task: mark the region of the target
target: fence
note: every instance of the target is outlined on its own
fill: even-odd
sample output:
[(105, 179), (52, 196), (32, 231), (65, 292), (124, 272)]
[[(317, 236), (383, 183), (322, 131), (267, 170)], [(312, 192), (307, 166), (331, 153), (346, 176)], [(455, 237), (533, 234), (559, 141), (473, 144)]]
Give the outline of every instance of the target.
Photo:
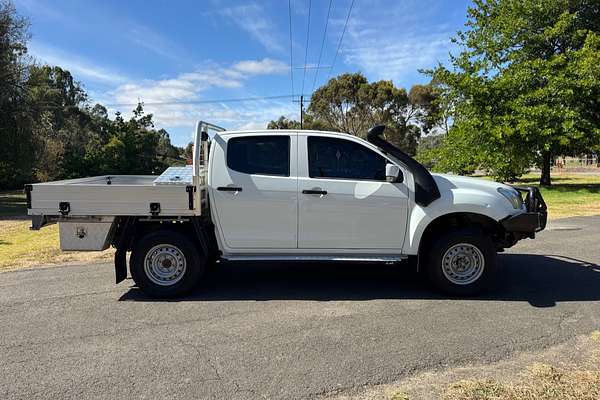
[(558, 168), (574, 168), (595, 169), (600, 168), (600, 158), (596, 155), (588, 155), (590, 156), (576, 157), (568, 157), (564, 156), (555, 158), (554, 166)]

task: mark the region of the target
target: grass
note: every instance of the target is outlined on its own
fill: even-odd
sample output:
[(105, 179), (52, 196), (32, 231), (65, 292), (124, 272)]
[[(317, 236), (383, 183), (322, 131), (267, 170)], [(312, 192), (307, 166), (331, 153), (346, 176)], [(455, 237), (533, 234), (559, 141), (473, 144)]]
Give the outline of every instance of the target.
[(591, 336), (591, 349), (587, 349), (587, 355), (580, 365), (570, 365), (556, 366), (544, 363), (535, 363), (531, 365), (513, 382), (502, 382), (491, 379), (479, 380), (463, 380), (453, 383), (444, 393), (444, 400), (544, 400), (600, 400), (600, 332), (596, 331)]
[[(600, 175), (569, 173), (557, 174), (552, 175), (552, 187), (540, 187), (540, 191), (544, 199), (548, 206), (549, 219), (565, 218), (566, 217), (596, 215), (600, 214)], [(539, 178), (539, 174), (529, 174), (524, 176), (513, 184), (519, 185), (538, 186)]]
[(32, 222), (26, 220), (0, 220), (0, 271), (14, 270), (37, 265), (54, 265), (69, 262), (83, 262), (106, 261), (110, 260), (113, 254), (112, 249), (101, 252), (64, 252), (59, 249), (58, 225), (52, 225), (37, 231), (28, 230)]
[(103, 261), (111, 259), (113, 251), (109, 250), (102, 252), (62, 252), (59, 247), (58, 226), (55, 224), (37, 231), (30, 231), (31, 222), (26, 217), (26, 200), (22, 192), (12, 191), (8, 192), (0, 192), (0, 271), (13, 270), (38, 265), (46, 265), (61, 264), (67, 262), (80, 262)]
[(392, 400), (410, 400), (408, 395), (406, 393), (399, 391), (401, 392), (395, 392), (390, 395), (389, 399)]
[(330, 400), (415, 400), (432, 399), (455, 400), (600, 400), (600, 331), (596, 331), (589, 335), (580, 335), (563, 343), (533, 352), (524, 352), (512, 355), (503, 360), (490, 363), (478, 363), (425, 371), (393, 383), (370, 386), (358, 391), (352, 390), (345, 393), (335, 393), (321, 397)]
[(447, 400), (495, 400), (499, 399), (510, 400), (597, 400), (600, 396), (600, 371), (582, 370), (575, 369), (571, 370), (565, 370), (546, 364), (534, 364), (527, 370), (524, 381), (514, 384), (508, 384), (496, 382), (492, 380), (478, 381), (461, 381), (452, 385), (444, 397)]

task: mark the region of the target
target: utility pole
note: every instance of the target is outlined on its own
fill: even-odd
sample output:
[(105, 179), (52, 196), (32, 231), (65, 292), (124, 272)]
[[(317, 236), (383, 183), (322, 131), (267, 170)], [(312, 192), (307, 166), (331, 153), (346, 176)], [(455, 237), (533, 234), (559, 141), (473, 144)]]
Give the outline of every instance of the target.
[(292, 100), (293, 102), (300, 103), (300, 126), (302, 130), (303, 128), (304, 107), (304, 97), (302, 94), (300, 97), (300, 101), (294, 100)]
[(303, 95), (301, 95), (300, 98), (300, 117), (301, 131), (303, 128)]

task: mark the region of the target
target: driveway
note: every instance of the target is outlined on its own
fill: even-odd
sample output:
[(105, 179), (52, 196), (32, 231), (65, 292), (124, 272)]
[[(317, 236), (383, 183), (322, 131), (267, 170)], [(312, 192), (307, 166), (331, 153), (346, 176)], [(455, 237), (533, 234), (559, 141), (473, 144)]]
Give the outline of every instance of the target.
[(0, 274), (0, 399), (95, 398), (170, 398), (287, 399), (314, 397), (335, 391), (394, 381), (419, 371), (477, 362), (496, 361), (519, 351), (540, 349), (600, 328), (600, 217), (569, 218), (553, 224), (534, 241), (525, 241), (500, 257), (504, 268), (496, 289), (482, 297), (467, 299), (449, 299), (432, 292), (419, 276), (395, 265), (310, 264), (304, 265), (226, 264), (211, 276), (202, 289), (190, 297), (179, 301), (152, 301), (141, 294), (129, 280), (115, 287), (113, 267), (107, 264), (56, 267)]

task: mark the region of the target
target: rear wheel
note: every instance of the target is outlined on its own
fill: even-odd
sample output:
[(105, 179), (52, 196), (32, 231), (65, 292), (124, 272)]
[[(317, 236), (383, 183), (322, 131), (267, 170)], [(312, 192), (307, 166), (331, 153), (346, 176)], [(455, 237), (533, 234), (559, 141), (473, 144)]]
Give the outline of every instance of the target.
[(205, 271), (206, 259), (198, 251), (192, 242), (180, 233), (169, 231), (156, 231), (144, 236), (136, 245), (132, 252), (130, 260), (130, 268), (133, 280), (145, 293), (153, 297), (166, 298), (180, 296), (187, 293), (197, 285)]
[(449, 230), (433, 240), (426, 250), (428, 254), (422, 255), (426, 261), (426, 270), (430, 280), (436, 288), (448, 294), (461, 296), (477, 294), (491, 285), (497, 272), (497, 257), (496, 248), (490, 237), (478, 229), (464, 228), (460, 229)]

